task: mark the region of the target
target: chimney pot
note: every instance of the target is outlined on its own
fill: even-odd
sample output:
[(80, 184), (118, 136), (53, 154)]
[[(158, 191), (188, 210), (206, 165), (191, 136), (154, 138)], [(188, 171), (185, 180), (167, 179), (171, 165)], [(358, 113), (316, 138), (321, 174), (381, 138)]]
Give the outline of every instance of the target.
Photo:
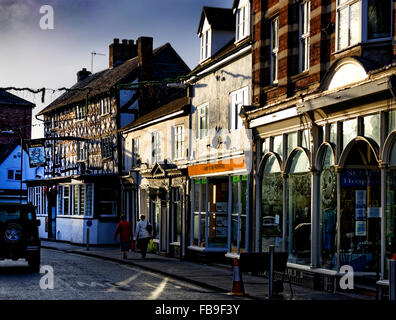
[(133, 40), (129, 40), (125, 39), (122, 40), (122, 43), (119, 42), (119, 39), (116, 38), (112, 44), (110, 44), (109, 49), (109, 68), (112, 68), (136, 56), (137, 56), (137, 47)]
[(127, 44), (127, 39), (123, 39), (122, 42), (122, 44)]
[(83, 80), (89, 76), (90, 74), (91, 76), (91, 72), (86, 69), (87, 68), (82, 68), (82, 70), (78, 71), (77, 74), (77, 82), (79, 82)]
[(119, 44), (119, 39), (118, 38), (114, 38), (113, 42), (114, 40), (114, 44)]

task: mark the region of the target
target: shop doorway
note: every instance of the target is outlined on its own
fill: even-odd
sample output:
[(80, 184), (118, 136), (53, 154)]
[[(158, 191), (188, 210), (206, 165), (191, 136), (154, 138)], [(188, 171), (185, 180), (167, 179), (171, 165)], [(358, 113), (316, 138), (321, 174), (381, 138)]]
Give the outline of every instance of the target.
[(380, 214), (381, 198), (381, 177), (377, 159), (373, 150), (366, 141), (352, 141), (353, 146), (348, 152), (341, 171), (340, 218), (340, 225), (339, 266), (348, 265), (352, 267), (355, 272), (378, 272), (379, 268), (381, 241), (381, 218)]

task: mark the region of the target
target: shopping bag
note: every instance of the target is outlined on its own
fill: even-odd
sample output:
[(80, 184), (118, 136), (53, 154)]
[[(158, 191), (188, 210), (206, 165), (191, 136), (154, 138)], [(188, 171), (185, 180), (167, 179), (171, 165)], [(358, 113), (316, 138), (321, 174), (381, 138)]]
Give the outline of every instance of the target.
[(156, 253), (155, 245), (152, 239), (150, 239), (149, 242), (147, 252), (150, 253)]

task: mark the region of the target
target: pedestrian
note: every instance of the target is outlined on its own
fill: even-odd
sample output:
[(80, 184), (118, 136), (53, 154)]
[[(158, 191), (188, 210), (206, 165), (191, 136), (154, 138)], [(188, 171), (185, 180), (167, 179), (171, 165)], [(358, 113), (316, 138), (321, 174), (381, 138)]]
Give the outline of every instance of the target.
[(137, 245), (140, 250), (143, 259), (144, 258), (146, 257), (147, 248), (149, 241), (151, 237), (151, 233), (148, 229), (148, 227), (149, 223), (145, 220), (145, 216), (143, 213), (140, 217), (140, 221), (138, 223), (136, 227), (135, 237), (137, 241)]
[(126, 216), (127, 215), (123, 214), (120, 217), (121, 221), (118, 224), (116, 228), (114, 236), (114, 240), (116, 240), (117, 236), (119, 235), (120, 244), (120, 248), (122, 252), (122, 257), (123, 259), (127, 259), (127, 252), (129, 251), (131, 242), (132, 234), (132, 228), (131, 224), (127, 221), (126, 220)]

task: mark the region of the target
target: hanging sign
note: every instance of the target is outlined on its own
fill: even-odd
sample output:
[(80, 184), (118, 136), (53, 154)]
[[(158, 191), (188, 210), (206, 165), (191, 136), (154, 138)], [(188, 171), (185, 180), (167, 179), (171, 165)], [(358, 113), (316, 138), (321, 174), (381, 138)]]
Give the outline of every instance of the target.
[(29, 142), (28, 143), (28, 151), (29, 161), (30, 167), (42, 167), (46, 165), (45, 151), (45, 147), (43, 142), (41, 141), (31, 141)]

